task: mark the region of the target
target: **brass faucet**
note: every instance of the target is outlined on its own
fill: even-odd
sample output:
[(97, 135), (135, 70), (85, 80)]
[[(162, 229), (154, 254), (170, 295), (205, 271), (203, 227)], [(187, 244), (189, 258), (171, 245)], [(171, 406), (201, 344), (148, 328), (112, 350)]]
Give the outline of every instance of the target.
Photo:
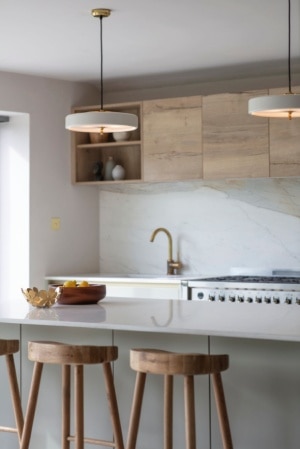
[(161, 227), (154, 230), (150, 238), (150, 242), (153, 242), (156, 236), (159, 232), (162, 232), (166, 234), (168, 239), (168, 252), (167, 269), (167, 273), (168, 275), (172, 275), (176, 274), (176, 270), (179, 270), (182, 266), (182, 264), (178, 261), (174, 261), (173, 258), (172, 254), (173, 252), (172, 237), (170, 233), (166, 228)]

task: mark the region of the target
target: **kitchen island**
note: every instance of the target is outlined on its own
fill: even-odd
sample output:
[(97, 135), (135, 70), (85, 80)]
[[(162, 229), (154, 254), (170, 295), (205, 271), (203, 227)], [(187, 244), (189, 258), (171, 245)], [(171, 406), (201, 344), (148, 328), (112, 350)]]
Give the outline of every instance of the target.
[[(126, 441), (129, 408), (131, 401), (135, 375), (129, 368), (128, 355), (131, 347), (156, 347), (186, 352), (228, 353), (230, 357), (230, 368), (223, 376), (232, 430), (234, 447), (245, 449), (279, 449), (283, 448), (298, 449), (300, 434), (298, 423), (300, 416), (300, 310), (298, 305), (281, 306), (265, 304), (231, 304), (175, 300), (154, 300), (107, 297), (96, 305), (80, 306), (65, 306), (57, 305), (49, 309), (31, 308), (21, 296), (19, 306), (10, 308), (8, 304), (0, 303), (1, 338), (11, 337), (20, 338), (22, 343), (19, 365), (19, 374), (21, 379), (23, 404), (26, 404), (33, 364), (27, 360), (27, 340), (54, 340), (78, 343), (115, 344), (119, 347), (119, 358), (116, 362), (114, 372), (124, 435)], [(45, 406), (38, 409), (30, 448), (60, 449), (60, 410), (59, 371), (52, 367), (45, 371), (40, 402)], [(207, 378), (199, 378), (196, 383), (202, 399), (197, 404), (199, 423), (198, 430), (199, 447), (219, 449), (221, 445), (214, 407)], [(157, 404), (160, 400), (160, 380), (156, 378), (150, 380), (142, 417), (142, 434), (137, 446), (142, 449), (161, 446), (160, 439), (162, 418)], [(86, 424), (87, 433), (93, 434), (99, 427), (99, 404), (94, 397), (94, 388), (99, 386), (98, 370), (96, 374), (88, 371), (88, 385), (87, 398), (93, 405)], [(181, 401), (175, 409), (175, 430), (178, 447), (183, 447), (183, 405)], [(110, 429), (107, 412), (101, 408), (101, 427), (105, 433)], [(180, 383), (176, 388), (175, 400), (182, 401), (182, 389)], [(15, 448), (15, 440), (9, 436), (5, 448)], [(153, 435), (153, 428), (160, 430)]]
[(124, 331), (199, 335), (271, 340), (294, 341), (300, 342), (300, 305), (248, 304), (226, 303), (201, 301), (165, 300), (107, 297), (98, 304), (67, 306), (57, 304), (53, 307), (48, 309), (35, 308), (20, 299), (20, 304), (11, 308), (6, 304), (0, 304), (0, 323), (12, 323), (22, 325), (56, 326), (63, 327), (77, 327), (89, 329), (100, 329)]

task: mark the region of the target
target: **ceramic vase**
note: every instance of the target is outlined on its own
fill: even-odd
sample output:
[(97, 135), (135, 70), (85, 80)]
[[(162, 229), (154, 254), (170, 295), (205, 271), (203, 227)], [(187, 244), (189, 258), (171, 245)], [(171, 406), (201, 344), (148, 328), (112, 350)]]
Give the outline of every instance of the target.
[(125, 171), (124, 167), (120, 165), (116, 165), (113, 169), (112, 172), (112, 176), (114, 180), (123, 180), (125, 177)]
[(114, 161), (113, 157), (110, 156), (107, 161), (105, 165), (104, 176), (104, 180), (113, 180), (112, 173), (113, 170), (116, 165), (115, 161)]
[(128, 141), (130, 139), (131, 133), (127, 131), (123, 131), (125, 132), (114, 132), (113, 135), (113, 139), (118, 142), (121, 141)]

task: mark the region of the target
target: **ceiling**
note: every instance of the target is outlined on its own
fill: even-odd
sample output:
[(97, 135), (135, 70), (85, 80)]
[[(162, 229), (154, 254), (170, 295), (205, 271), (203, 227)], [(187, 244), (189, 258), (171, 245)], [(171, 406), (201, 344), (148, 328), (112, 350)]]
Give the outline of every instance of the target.
[[(100, 53), (99, 36), (99, 20), (91, 17), (91, 8), (111, 8), (111, 16), (103, 20), (104, 84), (120, 89), (158, 86), (166, 84), (186, 83), (240, 77), (287, 73), (288, 37), (288, 0), (160, 0), (52, 0), (44, 3), (39, 0), (0, 0), (0, 70), (76, 81), (99, 82)], [(300, 0), (291, 0), (292, 22), (292, 68), (298, 67), (300, 59)]]

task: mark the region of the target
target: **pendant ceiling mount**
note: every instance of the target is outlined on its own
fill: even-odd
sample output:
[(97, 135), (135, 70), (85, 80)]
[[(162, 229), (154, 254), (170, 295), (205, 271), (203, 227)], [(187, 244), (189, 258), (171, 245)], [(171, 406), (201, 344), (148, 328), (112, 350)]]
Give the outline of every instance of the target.
[(138, 124), (138, 118), (136, 115), (129, 113), (113, 111), (108, 111), (104, 110), (103, 103), (104, 90), (103, 87), (103, 50), (102, 27), (102, 19), (109, 17), (111, 13), (111, 9), (98, 8), (91, 11), (92, 16), (99, 19), (100, 25), (100, 111), (92, 111), (81, 113), (68, 114), (65, 120), (65, 128), (71, 131), (94, 133), (111, 133), (137, 130)]
[(250, 99), (248, 105), (248, 113), (255, 116), (271, 118), (288, 118), (289, 120), (300, 117), (300, 95), (292, 92), (291, 81), (291, 0), (288, 0), (288, 75), (289, 85), (288, 92), (283, 95), (269, 95)]
[(109, 9), (100, 8), (96, 9), (93, 9), (91, 13), (93, 17), (99, 18), (102, 17), (109, 17), (111, 13), (111, 10)]

